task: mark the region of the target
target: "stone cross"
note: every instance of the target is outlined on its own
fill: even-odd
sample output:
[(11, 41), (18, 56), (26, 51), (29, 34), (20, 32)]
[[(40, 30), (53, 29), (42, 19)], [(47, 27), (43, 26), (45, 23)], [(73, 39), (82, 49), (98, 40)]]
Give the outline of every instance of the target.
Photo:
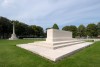
[(11, 40), (17, 40), (19, 38), (16, 37), (15, 30), (15, 25), (13, 21), (13, 35), (12, 33), (11, 38), (8, 39)]
[(13, 21), (13, 34), (15, 34), (15, 25)]

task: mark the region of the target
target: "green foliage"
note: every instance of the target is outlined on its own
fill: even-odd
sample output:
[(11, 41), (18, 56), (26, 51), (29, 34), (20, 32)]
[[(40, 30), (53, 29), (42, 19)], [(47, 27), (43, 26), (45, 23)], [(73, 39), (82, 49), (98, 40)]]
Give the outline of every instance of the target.
[(23, 36), (28, 35), (28, 30), (27, 32), (28, 26), (28, 25), (18, 21), (10, 21), (15, 23), (16, 34), (19, 36)]
[(12, 25), (10, 20), (4, 17), (0, 17), (0, 38), (8, 38), (11, 32)]
[(34, 25), (29, 26), (31, 27), (33, 31), (33, 35), (36, 37), (44, 37), (44, 31), (42, 27)]
[(13, 25), (12, 24), (14, 21), (15, 25), (15, 31), (17, 35), (17, 36), (23, 38), (23, 37), (27, 38), (28, 37), (44, 37), (44, 31), (42, 27), (33, 25), (33, 27), (26, 24), (18, 21), (16, 20), (12, 20), (12, 21), (4, 17), (0, 17), (0, 39), (7, 38), (9, 38), (11, 36), (12, 32), (12, 29)]
[(88, 24), (87, 29), (87, 35), (91, 37), (97, 37), (98, 36), (97, 27), (95, 24)]
[(62, 28), (62, 30), (69, 31), (71, 31), (74, 39), (77, 35), (77, 27), (73, 25), (69, 26), (66, 26)]
[(66, 26), (62, 28), (62, 30), (69, 31), (73, 32), (73, 37), (79, 36), (82, 37), (86, 37), (87, 35), (92, 38), (93, 37), (98, 37), (96, 36), (100, 35), (100, 23), (96, 24), (98, 25), (94, 24), (88, 24), (86, 28), (84, 25), (80, 25), (77, 30), (77, 27), (72, 25), (70, 26)]
[(44, 35), (44, 31), (42, 27), (38, 26), (37, 27), (37, 31), (38, 29), (37, 36), (39, 37), (43, 37)]
[(56, 24), (54, 24), (52, 28), (55, 29), (59, 29), (58, 25)]
[[(9, 38), (11, 36), (12, 32), (12, 22), (14, 22), (15, 23), (16, 31), (17, 36), (22, 37), (44, 37), (45, 36), (46, 38), (46, 33), (44, 33), (44, 31), (42, 27), (34, 25), (30, 26), (26, 24), (16, 20), (17, 21), (13, 20), (12, 21), (4, 17), (1, 17), (0, 15), (0, 39)], [(72, 33), (73, 37), (76, 37), (77, 35), (81, 37), (86, 37), (87, 35), (91, 37), (98, 37), (96, 36), (100, 35), (100, 21), (97, 25), (95, 24), (88, 24), (88, 25), (86, 28), (84, 25), (80, 25), (77, 30), (77, 27), (73, 25), (69, 26), (65, 26), (61, 29), (67, 31), (71, 31), (73, 34)], [(56, 24), (54, 24), (52, 28), (55, 29), (59, 29), (58, 25)]]
[(78, 28), (78, 35), (81, 37), (85, 37), (86, 35), (86, 29), (84, 25), (80, 25)]
[(94, 42), (94, 40), (84, 40), (87, 42)]
[(97, 25), (98, 33), (99, 36), (100, 34), (100, 21)]
[(52, 29), (50, 28), (46, 28), (46, 32), (48, 29)]
[(62, 28), (62, 30), (69, 31), (70, 30), (70, 26), (66, 26)]

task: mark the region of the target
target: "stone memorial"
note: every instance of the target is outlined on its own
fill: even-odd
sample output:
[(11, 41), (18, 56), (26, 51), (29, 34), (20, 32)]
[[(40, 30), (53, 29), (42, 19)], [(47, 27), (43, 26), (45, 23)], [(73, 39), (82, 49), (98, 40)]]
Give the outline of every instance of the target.
[(16, 37), (15, 30), (15, 25), (13, 21), (13, 32), (10, 38), (8, 39), (11, 40), (17, 40), (19, 38)]
[(73, 45), (74, 43), (74, 45), (79, 43), (83, 43), (85, 41), (80, 41), (79, 39), (79, 41), (76, 39), (72, 38), (72, 32), (68, 31), (63, 31), (55, 29), (49, 29), (47, 32), (47, 36), (46, 41), (40, 42), (35, 42), (34, 44), (44, 47), (48, 48), (55, 49), (67, 46)]
[(69, 39), (72, 39), (72, 32), (68, 31), (62, 31), (54, 29), (49, 29), (47, 32), (47, 36), (46, 41), (49, 42), (64, 41), (65, 41)]
[(16, 45), (19, 47), (23, 48), (32, 52), (40, 55), (44, 57), (53, 61), (56, 61), (61, 59), (74, 53), (79, 50), (92, 44), (91, 42), (86, 42), (82, 40), (77, 40), (79, 39), (72, 38), (72, 32), (68, 31), (63, 31), (55, 29), (50, 29), (48, 30), (47, 31), (47, 36), (46, 41), (34, 42), (35, 43), (22, 44)]

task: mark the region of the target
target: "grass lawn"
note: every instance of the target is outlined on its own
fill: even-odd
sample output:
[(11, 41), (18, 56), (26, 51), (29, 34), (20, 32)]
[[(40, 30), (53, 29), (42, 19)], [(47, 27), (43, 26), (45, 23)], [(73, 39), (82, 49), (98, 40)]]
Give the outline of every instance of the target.
[(87, 49), (84, 49), (69, 57), (67, 57), (62, 60), (57, 62), (53, 62), (41, 57), (41, 56), (34, 54), (26, 50), (22, 49), (18, 47), (16, 47), (16, 44), (26, 43), (33, 42), (35, 41), (31, 39), (32, 40), (17, 40), (13, 41), (5, 40), (0, 40), (0, 67), (100, 67), (100, 42), (97, 42), (92, 45), (91, 46), (86, 48)]

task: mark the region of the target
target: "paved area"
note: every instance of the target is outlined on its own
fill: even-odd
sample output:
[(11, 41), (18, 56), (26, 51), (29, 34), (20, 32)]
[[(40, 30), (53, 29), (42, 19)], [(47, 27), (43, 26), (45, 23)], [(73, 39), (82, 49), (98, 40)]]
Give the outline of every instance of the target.
[(20, 44), (16, 46), (23, 48), (32, 52), (40, 55), (50, 60), (55, 61), (59, 60), (64, 57), (67, 56), (68, 56), (79, 50), (83, 48), (91, 45), (92, 44), (94, 43), (92, 42), (85, 42), (87, 43), (83, 43), (74, 45), (61, 48), (57, 49), (53, 50), (55, 49), (51, 49), (49, 48), (43, 47), (36, 45), (32, 45), (32, 43), (30, 44)]

